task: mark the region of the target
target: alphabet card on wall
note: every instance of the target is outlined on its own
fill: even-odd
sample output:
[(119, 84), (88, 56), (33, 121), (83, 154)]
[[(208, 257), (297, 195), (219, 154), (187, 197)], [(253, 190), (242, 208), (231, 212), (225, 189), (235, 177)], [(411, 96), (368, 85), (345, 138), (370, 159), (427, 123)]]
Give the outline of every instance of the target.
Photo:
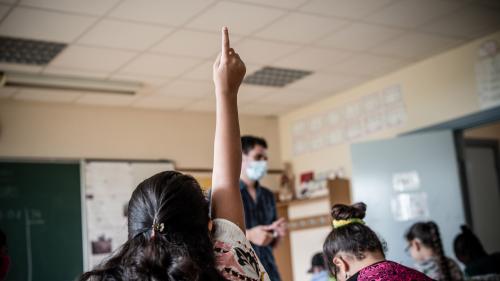
[(479, 102), (481, 109), (489, 108), (500, 105), (500, 44), (494, 40), (490, 40), (483, 43), (480, 47), (478, 52), (478, 56), (475, 67), (476, 73), (477, 87)]
[(341, 107), (337, 107), (321, 113), (298, 120), (293, 125), (291, 129), (293, 154), (298, 155), (323, 149), (329, 146), (333, 146), (358, 139), (364, 136), (370, 135), (385, 129), (400, 126), (407, 120), (407, 113), (402, 90), (400, 85), (393, 85), (376, 92), (372, 93)]

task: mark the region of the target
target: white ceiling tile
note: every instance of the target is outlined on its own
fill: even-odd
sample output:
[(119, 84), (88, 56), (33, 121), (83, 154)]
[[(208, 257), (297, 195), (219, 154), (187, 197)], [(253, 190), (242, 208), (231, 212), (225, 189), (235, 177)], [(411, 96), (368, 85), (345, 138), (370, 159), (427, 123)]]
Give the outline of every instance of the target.
[(330, 32), (339, 28), (346, 23), (345, 21), (336, 19), (310, 15), (298, 13), (290, 13), (290, 14), (270, 25), (255, 35), (258, 37), (268, 39), (273, 39), (290, 42), (301, 43), (309, 43), (320, 38)]
[(394, 0), (372, 0), (368, 1), (364, 0), (312, 0), (305, 5), (300, 8), (300, 10), (307, 12), (315, 13), (328, 16), (335, 16), (343, 18), (359, 19), (379, 9)]
[[(442, 17), (422, 27), (421, 30), (434, 33), (471, 39), (475, 38), (500, 29), (500, 9), (494, 9), (479, 5), (469, 5), (451, 14)], [(500, 4), (500, 1), (496, 2)]]
[(207, 81), (187, 80), (176, 80), (157, 90), (155, 93), (167, 96), (171, 96), (189, 98), (196, 98), (205, 97), (209, 95), (213, 95), (214, 91), (213, 83)]
[[(211, 61), (206, 61), (192, 70), (185, 74), (182, 78), (190, 80), (194, 80), (213, 81), (212, 72), (213, 62)], [(246, 76), (250, 75), (251, 74), (262, 67), (261, 65), (252, 64), (245, 62), (246, 67)], [(245, 61), (245, 58), (241, 58)]]
[(431, 55), (444, 50), (450, 47), (455, 46), (462, 42), (461, 40), (440, 36), (422, 33), (418, 33), (408, 33), (404, 35), (388, 41), (372, 49), (371, 52), (378, 54), (407, 58), (420, 58)]
[[(161, 52), (176, 55), (180, 55), (204, 58), (214, 58), (220, 50), (220, 43), (221, 37), (219, 33), (212, 33), (187, 30), (179, 30), (170, 35), (160, 43), (154, 46), (151, 50), (157, 52)], [(231, 43), (237, 42), (239, 37), (235, 36), (231, 36)]]
[(72, 15), (54, 12), (24, 8), (15, 8), (0, 25), (0, 34), (9, 36), (34, 39), (62, 42), (71, 42), (83, 33), (97, 19), (92, 17)]
[(317, 44), (323, 46), (327, 46), (356, 51), (363, 51), (384, 42), (389, 39), (396, 37), (398, 35), (402, 34), (403, 30), (400, 29), (387, 27), (374, 24), (355, 23), (339, 30), (319, 41)]
[(39, 66), (31, 65), (18, 64), (10, 63), (4, 63), (0, 62), (0, 69), (3, 71), (10, 72), (8, 71), (19, 72), (39, 73), (42, 71), (43, 67)]
[(42, 72), (45, 74), (63, 76), (72, 76), (77, 77), (94, 78), (103, 79), (107, 77), (109, 73), (107, 72), (102, 72), (93, 70), (91, 71), (80, 70), (69, 68), (60, 67), (49, 65)]
[(215, 32), (219, 31), (224, 26), (228, 26), (230, 33), (247, 35), (267, 25), (280, 16), (284, 14), (284, 11), (276, 9), (239, 3), (227, 2), (223, 1), (218, 3), (214, 6), (188, 24), (188, 27)]
[(216, 103), (214, 99), (204, 99), (206, 100), (202, 100), (196, 101), (184, 108), (184, 110), (191, 111), (211, 112), (214, 112), (216, 108)]
[(395, 58), (382, 56), (378, 55), (364, 54), (359, 54), (347, 60), (337, 64), (325, 68), (325, 71), (334, 71), (340, 73), (363, 76), (373, 76), (383, 74), (392, 71), (409, 63), (409, 61)]
[(173, 77), (179, 75), (201, 62), (197, 59), (158, 55), (152, 54), (143, 54), (132, 61), (123, 68), (119, 73), (124, 74), (132, 74), (147, 75), (161, 77)]
[(461, 1), (443, 0), (400, 0), (402, 1), (397, 1), (392, 4), (365, 18), (365, 20), (376, 23), (386, 24), (406, 28), (414, 28), (453, 11), (465, 4)]
[(288, 107), (281, 105), (282, 106), (262, 103), (249, 103), (239, 108), (239, 112), (244, 115), (248, 115), (269, 116), (277, 116), (288, 109)]
[(293, 52), (299, 49), (299, 46), (288, 44), (277, 43), (263, 40), (253, 39), (247, 39), (240, 42), (235, 45), (235, 50), (246, 63), (269, 64), (273, 61), (284, 56)]
[(314, 101), (318, 98), (318, 95), (313, 92), (304, 90), (283, 89), (279, 91), (272, 93), (263, 98), (258, 101), (260, 103), (280, 105), (286, 105), (284, 106), (293, 105), (305, 105)]
[(325, 49), (319, 48), (308, 47), (304, 49), (291, 55), (285, 57), (274, 63), (274, 65), (284, 67), (301, 69), (302, 70), (315, 70), (320, 69), (331, 64), (337, 63), (340, 61), (344, 60), (353, 55), (353, 53), (348, 51), (338, 50)]
[(292, 9), (294, 9), (306, 2), (308, 0), (271, 0), (273, 1), (265, 0), (240, 0), (242, 1), (255, 4), (259, 4), (271, 6), (279, 8)]
[(157, 95), (149, 96), (140, 98), (133, 103), (133, 107), (150, 108), (163, 109), (178, 110), (187, 106), (195, 101), (194, 99), (187, 99), (172, 97)]
[(203, 10), (213, 2), (212, 0), (189, 0), (175, 1), (153, 0), (125, 0), (116, 8), (110, 13), (111, 17), (119, 18), (137, 21), (178, 26), (182, 25), (195, 15)]
[[(245, 62), (246, 70), (246, 76), (247, 76), (254, 73), (255, 72), (263, 68), (263, 65), (258, 64), (254, 64)], [(242, 58), (243, 60), (245, 59), (243, 58)]]
[(169, 28), (142, 24), (131, 23), (122, 21), (110, 20), (103, 20), (86, 33), (80, 38), (79, 43), (97, 46), (111, 47), (114, 48), (136, 50), (141, 51), (147, 49), (167, 35), (173, 29)]
[[(199, 80), (208, 81), (212, 81), (212, 72), (213, 62), (209, 61), (207, 61), (196, 67), (192, 70), (185, 74), (184, 74), (182, 78), (189, 79)], [(248, 70), (247, 68), (247, 72), (248, 74)]]
[(98, 93), (87, 93), (84, 94), (76, 100), (76, 104), (94, 105), (111, 106), (128, 106), (137, 99), (137, 96), (131, 95), (106, 94)]
[(5, 98), (10, 98), (12, 96), (17, 92), (20, 90), (18, 88), (10, 87), (0, 87), (0, 98), (7, 99)]
[(153, 76), (136, 75), (118, 74), (113, 74), (110, 78), (110, 80), (116, 81), (120, 81), (139, 82), (145, 85), (143, 86), (149, 88), (154, 88), (162, 85), (167, 83), (171, 79), (167, 78), (161, 78)]
[(22, 89), (15, 94), (13, 98), (17, 100), (33, 101), (48, 102), (72, 102), (80, 96), (81, 94), (77, 92), (62, 91), (52, 90), (26, 89)]
[(313, 93), (323, 93), (327, 92), (331, 93), (352, 85), (357, 82), (361, 81), (362, 77), (350, 75), (336, 73), (336, 74), (331, 73), (329, 74), (318, 73), (306, 77), (296, 82), (289, 85), (287, 89), (298, 90), (304, 90), (309, 91)]
[(238, 100), (244, 102), (252, 101), (257, 100), (261, 98), (271, 92), (276, 90), (276, 88), (274, 87), (267, 87), (254, 85), (246, 84), (245, 83), (240, 86), (238, 94)]
[(41, 8), (51, 9), (65, 12), (69, 12), (85, 14), (94, 15), (103, 15), (116, 4), (120, 1), (118, 0), (88, 0), (84, 1), (78, 0), (21, 0), (20, 5)]
[(0, 20), (5, 16), (10, 9), (12, 7), (5, 5), (0, 5)]
[(67, 48), (50, 63), (50, 66), (65, 68), (71, 68), (77, 70), (87, 70), (105, 72), (111, 72), (117, 69), (133, 58), (137, 53), (127, 51), (108, 49), (104, 49), (91, 47), (77, 46), (74, 45)]

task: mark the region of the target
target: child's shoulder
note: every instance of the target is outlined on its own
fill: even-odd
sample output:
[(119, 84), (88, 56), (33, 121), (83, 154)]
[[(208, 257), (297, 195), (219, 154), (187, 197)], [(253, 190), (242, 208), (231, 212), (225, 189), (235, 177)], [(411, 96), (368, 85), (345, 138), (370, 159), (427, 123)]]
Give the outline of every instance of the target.
[(264, 280), (269, 280), (268, 276), (260, 262), (255, 252), (241, 229), (236, 225), (230, 221), (223, 219), (215, 219), (213, 222), (214, 227), (212, 240), (216, 259), (216, 269), (228, 280), (253, 280), (257, 281)]

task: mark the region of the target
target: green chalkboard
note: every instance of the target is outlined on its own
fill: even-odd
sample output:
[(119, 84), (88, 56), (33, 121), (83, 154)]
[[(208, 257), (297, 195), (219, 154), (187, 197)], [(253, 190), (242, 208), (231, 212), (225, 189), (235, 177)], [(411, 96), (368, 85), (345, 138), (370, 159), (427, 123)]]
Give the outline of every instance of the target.
[(0, 228), (7, 234), (9, 253), (12, 265), (6, 281), (40, 281), (44, 280), (59, 281), (75, 280), (83, 269), (82, 231), (80, 181), (80, 164), (54, 163), (30, 163), (0, 162)]

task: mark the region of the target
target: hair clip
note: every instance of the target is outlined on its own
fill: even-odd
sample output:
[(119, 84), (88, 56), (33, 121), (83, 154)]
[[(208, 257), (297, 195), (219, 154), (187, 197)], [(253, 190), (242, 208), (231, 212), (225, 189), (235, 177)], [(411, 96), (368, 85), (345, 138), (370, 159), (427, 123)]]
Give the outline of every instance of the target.
[(333, 219), (332, 224), (335, 230), (336, 229), (353, 223), (365, 224), (365, 223), (362, 219), (356, 218), (351, 218), (353, 219), (341, 220), (334, 220)]
[(156, 232), (162, 233), (164, 229), (164, 223), (154, 223), (152, 226), (153, 230)]

